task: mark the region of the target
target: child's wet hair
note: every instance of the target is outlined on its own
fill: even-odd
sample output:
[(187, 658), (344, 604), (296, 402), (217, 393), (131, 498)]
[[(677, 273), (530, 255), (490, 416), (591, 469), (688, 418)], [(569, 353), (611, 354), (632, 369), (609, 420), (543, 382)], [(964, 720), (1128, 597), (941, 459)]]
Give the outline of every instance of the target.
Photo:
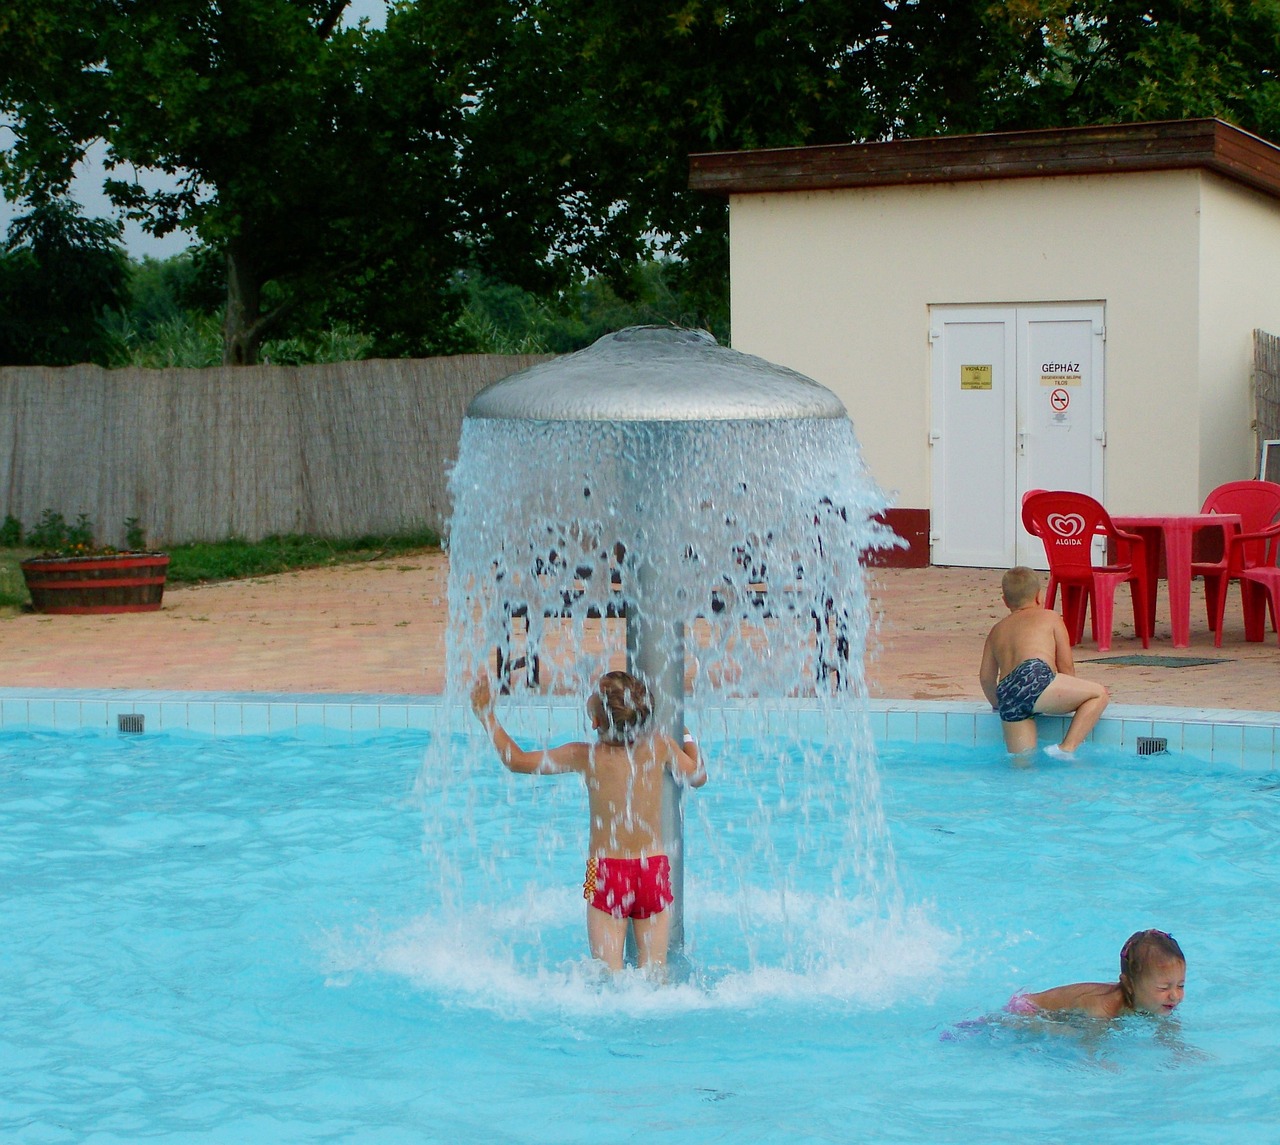
[(1124, 944), (1120, 953), (1120, 984), (1127, 1004), (1133, 1006), (1132, 984), (1153, 967), (1175, 962), (1185, 965), (1186, 959), (1178, 944), (1171, 934), (1154, 928), (1134, 933)]
[(1036, 594), (1041, 588), (1040, 574), (1026, 566), (1015, 566), (1004, 574), (1002, 580), (1002, 595), (1006, 604), (1012, 608), (1019, 608), (1034, 601)]
[(651, 693), (643, 681), (625, 671), (611, 671), (600, 677), (596, 693), (602, 703), (604, 719), (608, 727), (608, 738), (624, 743), (634, 741), (653, 715), (653, 703)]

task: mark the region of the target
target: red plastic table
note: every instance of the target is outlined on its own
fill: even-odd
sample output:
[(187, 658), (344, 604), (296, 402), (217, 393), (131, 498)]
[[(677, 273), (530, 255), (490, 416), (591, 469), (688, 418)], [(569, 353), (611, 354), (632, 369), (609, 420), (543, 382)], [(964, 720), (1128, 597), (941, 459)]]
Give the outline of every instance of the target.
[(1148, 612), (1150, 623), (1154, 626), (1156, 586), (1158, 577), (1160, 548), (1157, 542), (1162, 541), (1165, 557), (1173, 647), (1188, 648), (1190, 629), (1190, 596), (1193, 534), (1201, 528), (1218, 528), (1222, 530), (1225, 553), (1230, 534), (1241, 531), (1242, 520), (1239, 514), (1213, 514), (1197, 513), (1176, 515), (1127, 515), (1113, 516), (1112, 521), (1119, 529), (1142, 536), (1145, 542), (1148, 579)]

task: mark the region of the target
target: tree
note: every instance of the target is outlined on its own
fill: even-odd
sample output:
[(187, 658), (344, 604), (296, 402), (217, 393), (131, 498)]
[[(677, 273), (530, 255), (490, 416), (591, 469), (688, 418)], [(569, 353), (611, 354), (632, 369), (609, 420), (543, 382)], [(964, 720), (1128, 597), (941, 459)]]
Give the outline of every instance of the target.
[(1276, 0), (1159, 0), (1155, 3), (1115, 0), (1024, 0), (990, 7), (984, 16), (989, 35), (1005, 48), (1013, 64), (980, 113), (966, 117), (978, 129), (993, 126), (1033, 127), (1216, 116), (1269, 138), (1280, 139), (1280, 81), (1276, 70), (1280, 54), (1280, 2)]
[(119, 306), (126, 293), (127, 259), (119, 243), (120, 225), (108, 220), (84, 218), (73, 201), (47, 198), (10, 224), (6, 249), (0, 257), (0, 365), (66, 365), (84, 361), (104, 362), (107, 346), (101, 319), (107, 309)]
[[(301, 306), (323, 306), (336, 298), (353, 311), (372, 298), (400, 305), (389, 327), (376, 308), (360, 317), (406, 346), (423, 348), (452, 325), (446, 283), (458, 263), (453, 151), (458, 110), (442, 99), (430, 44), (419, 36), (414, 12), (391, 12), (385, 32), (341, 25), (346, 0), (12, 0), (0, 20), (0, 107), (14, 120), (16, 137), (0, 171), (10, 195), (29, 196), (66, 191), (74, 165), (92, 139), (104, 138), (116, 176), (105, 185), (113, 201), (157, 236), (185, 227), (226, 262), (225, 362), (254, 362), (261, 340)], [(158, 190), (118, 174), (129, 167), (163, 171), (175, 181)]]
[(703, 150), (779, 146), (877, 135), (883, 127), (869, 94), (867, 70), (874, 62), (859, 47), (880, 34), (890, 4), (857, 0), (608, 0), (416, 0), (418, 9), (428, 12), (460, 102), (469, 107), (461, 158), (473, 256), (485, 274), (539, 291), (583, 273), (610, 273), (619, 292), (627, 293), (626, 268), (655, 249), (678, 258), (687, 296), (702, 296), (707, 312), (720, 306), (727, 286), (727, 211), (723, 202), (687, 192), (688, 154)]
[(565, 290), (587, 275), (606, 275), (623, 302), (636, 299), (633, 266), (656, 253), (667, 257), (670, 286), (705, 324), (722, 309), (727, 286), (727, 210), (723, 201), (687, 191), (688, 156), (692, 152), (1212, 114), (1280, 139), (1280, 0), (685, 0), (394, 0), (383, 32), (342, 26), (344, 0), (10, 0), (0, 10), (0, 109), (15, 123), (16, 141), (0, 158), (0, 177), (10, 194), (47, 195), (64, 190), (89, 139), (104, 138), (113, 163), (168, 171), (178, 184), (160, 192), (119, 176), (109, 184), (114, 199), (158, 235), (185, 226), (223, 258), (226, 274), (225, 359), (252, 362), (263, 337), (280, 332), (291, 315), (310, 327), (345, 320), (378, 336), (377, 353), (416, 353), (453, 347), (459, 270), (541, 293)]
[(690, 152), (864, 141), (896, 137), (1218, 114), (1252, 130), (1280, 139), (1280, 90), (1274, 69), (1280, 56), (1280, 0), (1169, 0), (1147, 5), (1129, 0), (797, 0), (416, 0), (429, 13), (459, 97), (470, 107), (462, 156), (474, 255), (482, 271), (536, 290), (563, 278), (567, 269), (606, 272), (626, 265), (651, 243), (683, 260), (689, 291), (712, 295), (727, 282), (727, 214), (724, 203), (686, 191)]

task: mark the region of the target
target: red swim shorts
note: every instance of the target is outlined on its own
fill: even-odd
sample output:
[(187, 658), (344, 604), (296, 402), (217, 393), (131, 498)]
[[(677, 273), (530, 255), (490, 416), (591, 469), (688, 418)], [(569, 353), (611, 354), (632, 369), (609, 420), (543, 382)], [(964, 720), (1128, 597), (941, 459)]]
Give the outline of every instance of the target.
[(642, 858), (590, 858), (587, 862), (583, 893), (589, 905), (616, 918), (646, 919), (666, 909), (673, 901), (670, 880), (670, 867), (667, 855), (655, 855)]

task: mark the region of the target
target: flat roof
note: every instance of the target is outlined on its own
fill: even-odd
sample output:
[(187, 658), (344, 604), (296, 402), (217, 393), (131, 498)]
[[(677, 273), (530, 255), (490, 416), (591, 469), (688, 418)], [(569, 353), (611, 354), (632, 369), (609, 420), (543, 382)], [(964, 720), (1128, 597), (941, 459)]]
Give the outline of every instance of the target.
[(1195, 119), (909, 139), (878, 142), (691, 154), (689, 188), (722, 195), (940, 183), (999, 179), (1123, 173), (1202, 168), (1280, 199), (1280, 147), (1217, 118)]

